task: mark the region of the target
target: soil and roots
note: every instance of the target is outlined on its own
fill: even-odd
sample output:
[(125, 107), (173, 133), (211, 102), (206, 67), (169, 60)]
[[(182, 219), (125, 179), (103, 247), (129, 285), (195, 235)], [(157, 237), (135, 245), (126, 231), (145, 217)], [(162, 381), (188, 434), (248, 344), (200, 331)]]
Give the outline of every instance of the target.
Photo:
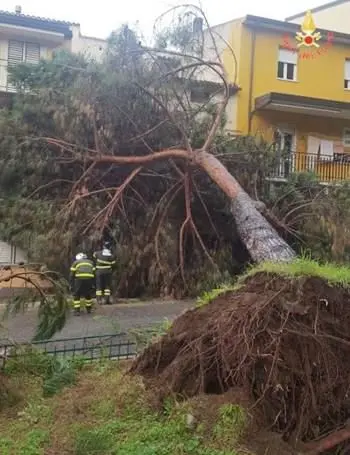
[[(142, 375), (150, 386), (156, 386), (162, 399), (170, 393), (175, 393), (187, 398), (203, 393), (218, 394), (234, 388), (245, 390), (253, 403), (251, 411), (259, 418), (264, 427), (281, 434), (285, 440), (293, 444), (309, 442), (308, 448), (312, 448), (310, 441), (317, 440), (345, 425), (350, 415), (349, 384), (350, 364), (347, 360), (350, 346), (350, 292), (343, 287), (330, 285), (322, 278), (308, 277), (290, 279), (261, 272), (245, 280), (245, 285), (234, 292), (227, 292), (208, 304), (185, 313), (176, 319), (170, 331), (156, 343), (151, 345), (137, 358), (132, 367), (132, 371)], [(318, 444), (318, 450), (310, 453), (321, 453)]]

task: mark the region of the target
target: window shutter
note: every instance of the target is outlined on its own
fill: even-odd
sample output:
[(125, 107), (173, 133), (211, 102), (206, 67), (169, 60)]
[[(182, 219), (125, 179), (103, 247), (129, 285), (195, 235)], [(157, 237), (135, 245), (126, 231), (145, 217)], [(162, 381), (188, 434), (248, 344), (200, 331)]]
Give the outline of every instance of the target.
[(40, 59), (40, 45), (35, 43), (26, 43), (25, 48), (25, 61), (28, 63), (35, 64), (39, 63)]
[(23, 62), (24, 42), (11, 40), (9, 41), (8, 50), (8, 62), (9, 66), (12, 66), (19, 63)]
[[(10, 68), (18, 64), (23, 62), (24, 44), (25, 43), (21, 41), (9, 40), (8, 49), (8, 67)], [(7, 91), (12, 92), (16, 91), (16, 89), (14, 85), (10, 83), (9, 77), (9, 73), (7, 73)]]
[(345, 80), (350, 80), (350, 60), (345, 60), (344, 77)]
[(296, 51), (292, 51), (287, 49), (284, 49), (280, 48), (279, 51), (278, 61), (285, 63), (297, 64), (298, 54)]

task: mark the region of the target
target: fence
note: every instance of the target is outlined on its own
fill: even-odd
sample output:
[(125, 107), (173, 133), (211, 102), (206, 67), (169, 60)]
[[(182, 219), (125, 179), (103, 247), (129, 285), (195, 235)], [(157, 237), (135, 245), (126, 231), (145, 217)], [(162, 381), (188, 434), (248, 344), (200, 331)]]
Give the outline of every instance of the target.
[(350, 155), (342, 154), (336, 154), (333, 156), (324, 156), (317, 154), (312, 154), (292, 153), (294, 154), (276, 156), (273, 163), (272, 170), (269, 175), (270, 178), (281, 179), (287, 179), (292, 173), (304, 171), (310, 172), (314, 172), (318, 177), (321, 182), (341, 181), (350, 179)]
[(0, 340), (0, 368), (3, 368), (6, 362), (10, 359), (22, 357), (30, 354), (32, 348), (36, 349), (41, 352), (59, 357), (70, 358), (78, 357), (86, 361), (92, 361), (100, 359), (127, 360), (135, 357), (137, 353), (137, 346), (135, 341), (131, 341), (126, 333), (119, 333), (117, 334), (111, 334), (62, 339), (48, 340), (15, 345), (8, 340)]

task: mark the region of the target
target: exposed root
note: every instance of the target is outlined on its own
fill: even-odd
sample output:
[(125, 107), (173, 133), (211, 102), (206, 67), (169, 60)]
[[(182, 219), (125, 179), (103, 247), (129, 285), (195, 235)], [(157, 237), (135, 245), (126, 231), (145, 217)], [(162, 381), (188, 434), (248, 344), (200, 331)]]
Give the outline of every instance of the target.
[(161, 397), (165, 397), (170, 391), (189, 398), (201, 393), (220, 394), (232, 388), (248, 389), (254, 404), (251, 410), (260, 414), (266, 427), (282, 434), (284, 439), (296, 443), (319, 439), (344, 425), (350, 416), (349, 386), (350, 364), (347, 359), (350, 345), (350, 291), (340, 287), (332, 287), (321, 278), (290, 279), (259, 273), (247, 281), (245, 286), (236, 292), (229, 292), (207, 305), (187, 312), (177, 319), (168, 333), (160, 340), (146, 349), (133, 364), (132, 371), (142, 375), (157, 387)]

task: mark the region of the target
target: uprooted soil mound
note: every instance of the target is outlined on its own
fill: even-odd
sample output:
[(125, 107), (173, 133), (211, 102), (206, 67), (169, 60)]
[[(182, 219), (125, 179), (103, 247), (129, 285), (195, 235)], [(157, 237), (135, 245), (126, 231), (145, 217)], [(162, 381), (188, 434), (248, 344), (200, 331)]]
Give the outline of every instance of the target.
[(346, 421), (350, 416), (350, 326), (350, 291), (340, 286), (331, 286), (324, 280), (315, 277), (292, 279), (264, 273), (258, 273), (248, 279), (243, 287), (235, 292), (228, 292), (209, 304), (189, 311), (177, 318), (169, 332), (156, 343), (150, 346), (134, 361), (131, 371), (143, 376), (148, 384), (156, 387), (163, 398), (169, 393), (180, 394), (185, 397), (192, 397), (201, 393), (220, 394), (232, 388), (238, 388), (246, 391), (257, 413), (269, 429), (282, 433), (285, 440), (313, 440), (329, 432)]

